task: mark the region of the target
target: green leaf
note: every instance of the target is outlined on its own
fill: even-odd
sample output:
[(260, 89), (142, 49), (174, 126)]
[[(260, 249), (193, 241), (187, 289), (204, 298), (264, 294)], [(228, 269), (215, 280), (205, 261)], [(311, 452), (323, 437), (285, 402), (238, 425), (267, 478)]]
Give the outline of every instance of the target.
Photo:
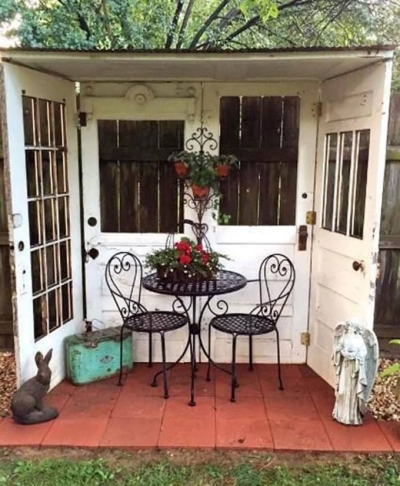
[(388, 376), (392, 376), (397, 374), (400, 373), (400, 363), (396, 363), (392, 365), (383, 370), (380, 375), (383, 378)]
[(389, 340), (389, 344), (395, 344), (400, 345), (400, 339), (394, 339), (390, 341)]

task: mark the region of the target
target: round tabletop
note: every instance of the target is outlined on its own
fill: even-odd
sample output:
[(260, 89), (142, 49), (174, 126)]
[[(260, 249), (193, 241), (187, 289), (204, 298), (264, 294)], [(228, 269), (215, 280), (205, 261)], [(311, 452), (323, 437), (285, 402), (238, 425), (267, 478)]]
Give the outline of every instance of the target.
[(161, 294), (183, 296), (207, 296), (224, 294), (236, 291), (245, 287), (247, 283), (247, 279), (242, 275), (233, 271), (221, 270), (215, 279), (202, 281), (190, 282), (167, 282), (162, 280), (154, 273), (145, 276), (142, 283), (144, 288), (150, 291)]

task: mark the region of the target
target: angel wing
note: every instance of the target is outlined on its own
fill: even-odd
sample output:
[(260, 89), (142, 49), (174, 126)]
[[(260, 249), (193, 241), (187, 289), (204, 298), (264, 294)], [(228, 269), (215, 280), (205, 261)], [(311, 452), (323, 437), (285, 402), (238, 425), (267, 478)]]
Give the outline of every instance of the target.
[(362, 328), (361, 333), (367, 348), (367, 355), (365, 358), (365, 370), (367, 381), (367, 386), (365, 390), (365, 400), (368, 401), (373, 386), (377, 375), (379, 363), (379, 346), (377, 337), (374, 331), (367, 328)]
[(341, 357), (341, 352), (343, 340), (343, 336), (346, 334), (348, 327), (347, 323), (340, 322), (335, 326), (333, 344), (333, 350), (331, 359), (335, 370), (335, 375), (336, 385), (338, 385), (340, 371)]

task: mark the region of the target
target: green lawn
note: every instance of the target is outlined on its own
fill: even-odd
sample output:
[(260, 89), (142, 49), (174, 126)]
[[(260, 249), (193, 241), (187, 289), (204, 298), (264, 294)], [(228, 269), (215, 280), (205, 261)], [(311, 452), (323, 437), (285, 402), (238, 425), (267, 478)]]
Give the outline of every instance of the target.
[[(32, 455), (0, 451), (0, 484), (20, 486), (78, 486), (83, 485), (106, 486), (177, 486), (181, 485), (190, 486), (313, 486), (317, 485), (332, 486), (400, 486), (400, 455), (373, 456), (341, 455), (316, 455), (248, 453), (198, 452), (178, 451), (159, 453), (143, 453), (99, 452), (92, 454), (75, 450), (74, 454), (56, 454), (46, 451), (36, 452)], [(52, 453), (52, 457), (45, 456)]]

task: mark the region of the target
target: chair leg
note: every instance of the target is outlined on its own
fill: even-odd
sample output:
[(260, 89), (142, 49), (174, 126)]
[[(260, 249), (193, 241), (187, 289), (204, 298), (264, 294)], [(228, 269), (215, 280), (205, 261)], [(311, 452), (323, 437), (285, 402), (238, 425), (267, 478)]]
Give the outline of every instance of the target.
[(122, 324), (120, 334), (120, 366), (119, 373), (118, 386), (122, 386), (122, 381), (123, 363), (123, 335), (124, 327)]
[(210, 378), (211, 359), (211, 327), (209, 324), (208, 329), (208, 365), (207, 370), (206, 381), (211, 381)]
[(150, 369), (153, 365), (152, 358), (152, 334), (150, 331), (149, 336), (148, 354), (148, 367), (150, 367)]
[(249, 370), (252, 371), (253, 371), (253, 338), (251, 334), (249, 337)]
[(165, 338), (164, 333), (163, 332), (160, 333), (161, 338), (162, 358), (162, 366), (164, 382), (164, 398), (167, 399), (169, 398), (168, 389), (167, 377), (166, 362)]
[(279, 389), (282, 390), (284, 389), (283, 384), (281, 372), (280, 353), (280, 345), (279, 334), (278, 329), (275, 329), (276, 333), (277, 343), (277, 349), (278, 367), (278, 373), (279, 385)]
[(236, 371), (236, 345), (237, 335), (233, 335), (232, 350), (232, 360), (231, 371), (232, 375), (231, 380), (231, 402), (235, 402), (236, 400), (235, 395), (235, 391), (237, 386)]

